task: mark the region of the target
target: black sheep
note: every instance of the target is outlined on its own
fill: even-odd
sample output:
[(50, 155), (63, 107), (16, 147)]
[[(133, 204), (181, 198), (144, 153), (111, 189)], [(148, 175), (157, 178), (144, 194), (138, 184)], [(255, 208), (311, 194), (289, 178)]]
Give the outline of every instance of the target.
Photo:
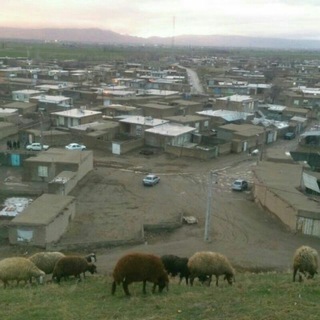
[(92, 274), (97, 272), (97, 270), (96, 266), (92, 263), (87, 261), (84, 257), (78, 256), (67, 256), (58, 260), (54, 268), (52, 277), (53, 281), (55, 278), (59, 284), (61, 278), (64, 277), (65, 279), (69, 276), (74, 276), (80, 279), (81, 279), (81, 273), (88, 271)]
[[(184, 277), (186, 281), (187, 286), (188, 285), (189, 275), (190, 277), (190, 272), (188, 266), (188, 261), (189, 259), (185, 257), (181, 257), (174, 255), (164, 255), (160, 257), (162, 261), (168, 274), (174, 277), (178, 275), (180, 276), (179, 285)], [(198, 277), (200, 282), (203, 283), (209, 279), (210, 278), (206, 275), (199, 275)]]

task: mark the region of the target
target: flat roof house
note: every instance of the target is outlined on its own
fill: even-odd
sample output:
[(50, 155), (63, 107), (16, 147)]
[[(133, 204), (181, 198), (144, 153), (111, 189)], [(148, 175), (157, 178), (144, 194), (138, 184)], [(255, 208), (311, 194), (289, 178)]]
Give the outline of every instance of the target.
[(232, 110), (240, 112), (253, 112), (258, 104), (258, 100), (246, 95), (239, 95), (235, 95), (229, 96), (216, 99), (216, 107), (219, 109), (223, 109)]
[(64, 110), (71, 107), (72, 103), (72, 98), (59, 95), (59, 96), (40, 94), (42, 95), (35, 96), (31, 98), (30, 97), (30, 102), (35, 102), (40, 110), (45, 111), (49, 113), (54, 111), (63, 110)]
[(192, 139), (192, 133), (196, 131), (196, 128), (181, 125), (177, 124), (166, 123), (161, 125), (145, 130), (145, 144), (149, 146), (165, 148), (166, 145), (181, 146), (187, 143), (190, 143)]
[(169, 122), (168, 120), (164, 120), (150, 117), (136, 116), (130, 116), (123, 119), (119, 120), (120, 128), (120, 132), (127, 134), (134, 137), (143, 137), (146, 130)]
[(102, 119), (102, 112), (89, 110), (82, 108), (76, 109), (78, 108), (74, 108), (69, 110), (51, 113), (51, 117), (55, 126), (58, 127), (62, 127), (67, 128), (84, 124), (97, 121)]
[(50, 148), (49, 150), (40, 152), (33, 156), (24, 160), (22, 178), (24, 181), (43, 182), (49, 182), (55, 178), (59, 174), (63, 171), (71, 171), (77, 173), (77, 182), (81, 179), (89, 172), (93, 169), (93, 151), (78, 151), (74, 150), (72, 151), (61, 149)]
[(19, 214), (12, 220), (8, 226), (9, 230), (9, 243), (15, 245), (22, 245), (35, 246), (45, 248), (49, 245), (58, 241), (67, 229), (69, 222), (75, 217), (76, 207), (75, 198), (71, 196), (67, 196), (51, 194), (43, 194), (28, 206), (23, 212)]
[(26, 90), (22, 90), (12, 91), (12, 99), (16, 101), (25, 102), (29, 102), (30, 98), (40, 95), (43, 92), (39, 90), (25, 89)]

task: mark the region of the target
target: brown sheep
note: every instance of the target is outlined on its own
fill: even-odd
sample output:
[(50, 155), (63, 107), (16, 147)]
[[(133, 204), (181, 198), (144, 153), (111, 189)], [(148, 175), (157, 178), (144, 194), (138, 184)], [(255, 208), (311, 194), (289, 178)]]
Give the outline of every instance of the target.
[(88, 271), (92, 274), (97, 272), (97, 270), (96, 266), (92, 263), (88, 262), (84, 257), (78, 256), (65, 256), (57, 261), (53, 271), (52, 280), (56, 279), (59, 284), (61, 277), (65, 278), (69, 276), (74, 276), (80, 279), (81, 281), (81, 277), (80, 274), (85, 272)]
[(302, 274), (309, 278), (313, 278), (316, 273), (317, 275), (318, 263), (318, 254), (316, 250), (308, 246), (300, 246), (295, 252), (293, 260), (293, 282), (295, 282), (296, 273), (299, 271), (299, 280), (301, 283), (302, 279)]
[(134, 282), (143, 282), (143, 293), (146, 294), (146, 282), (148, 281), (153, 283), (152, 293), (154, 293), (157, 285), (159, 286), (159, 293), (166, 287), (168, 288), (169, 279), (166, 271), (160, 257), (151, 254), (139, 253), (132, 253), (126, 255), (119, 259), (114, 269), (113, 273), (112, 296), (116, 290), (116, 285), (122, 283), (123, 289), (126, 295), (130, 296), (128, 285)]

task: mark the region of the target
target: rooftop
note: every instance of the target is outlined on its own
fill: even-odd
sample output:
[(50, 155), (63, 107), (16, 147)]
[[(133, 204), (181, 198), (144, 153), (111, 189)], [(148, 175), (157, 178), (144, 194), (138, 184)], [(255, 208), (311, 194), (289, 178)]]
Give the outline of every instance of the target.
[(147, 132), (161, 135), (175, 137), (175, 136), (179, 136), (186, 133), (190, 133), (196, 130), (196, 128), (191, 127), (182, 125), (167, 123), (165, 123), (165, 124), (154, 127), (150, 129), (145, 130), (145, 132)]
[(75, 200), (75, 198), (71, 196), (67, 196), (52, 194), (44, 194), (38, 198), (30, 205), (19, 215), (12, 220), (10, 224), (31, 225), (47, 225), (55, 219), (57, 215), (65, 209), (69, 204)]
[(82, 108), (75, 108), (67, 110), (63, 111), (50, 113), (53, 115), (61, 116), (65, 117), (74, 118), (80, 118), (88, 116), (102, 114), (102, 112), (89, 110)]

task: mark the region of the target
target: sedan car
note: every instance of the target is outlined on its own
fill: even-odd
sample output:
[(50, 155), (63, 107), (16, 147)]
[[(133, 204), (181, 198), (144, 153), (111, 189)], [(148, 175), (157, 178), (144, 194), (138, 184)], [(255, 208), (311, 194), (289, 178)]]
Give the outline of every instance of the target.
[(232, 190), (239, 191), (247, 190), (248, 188), (248, 182), (244, 180), (240, 179), (235, 180), (232, 184)]
[(49, 146), (44, 144), (33, 142), (35, 143), (28, 144), (26, 147), (27, 150), (31, 151), (35, 151), (48, 150), (49, 148)]
[(69, 145), (65, 146), (65, 149), (72, 150), (78, 150), (83, 151), (81, 150), (86, 150), (86, 146), (82, 144), (74, 143), (70, 143)]
[(160, 178), (157, 176), (153, 174), (149, 174), (143, 178), (143, 185), (146, 186), (153, 186), (160, 182)]

